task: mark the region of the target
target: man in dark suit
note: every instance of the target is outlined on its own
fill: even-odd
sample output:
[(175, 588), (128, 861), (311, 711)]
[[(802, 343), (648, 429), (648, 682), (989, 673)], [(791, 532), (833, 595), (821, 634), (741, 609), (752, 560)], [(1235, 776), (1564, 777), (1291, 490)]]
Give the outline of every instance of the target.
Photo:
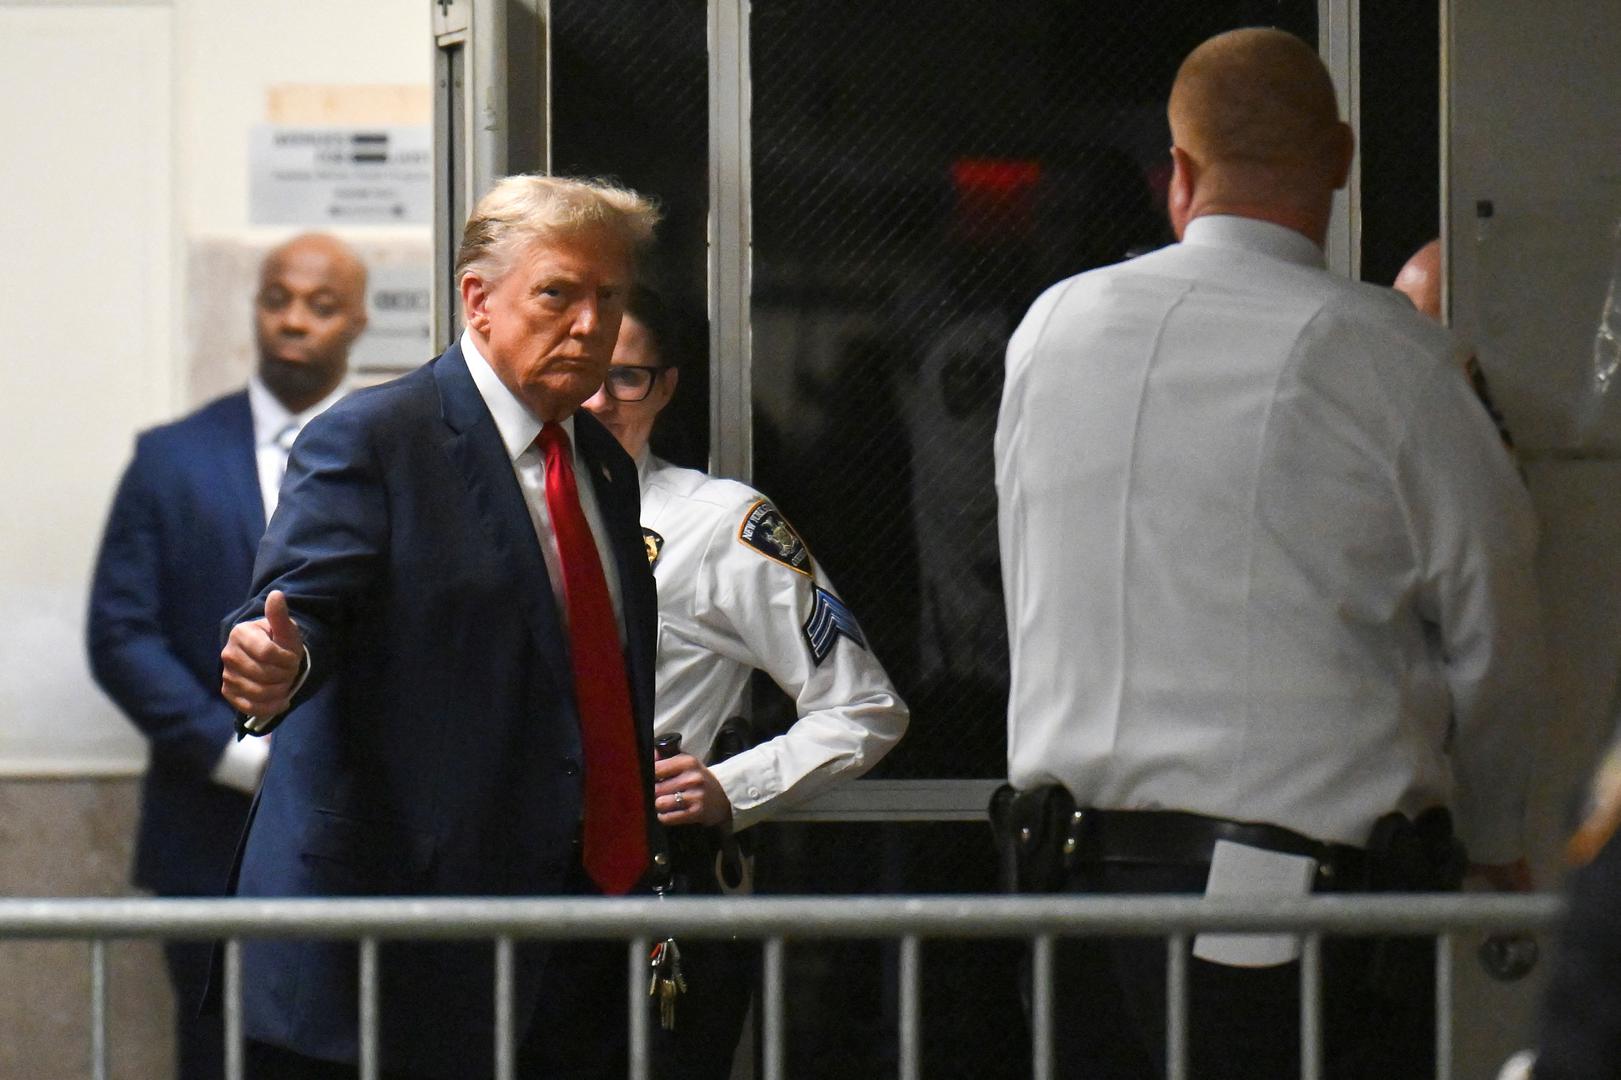
[[(639, 250), (650, 240), (656, 212), (636, 194), (594, 183), (522, 175), (499, 182), (470, 215), (456, 267), (467, 331), (437, 360), (394, 382), (354, 394), (305, 430), (291, 456), (282, 504), (258, 552), (253, 599), (229, 620), (222, 690), (252, 733), (276, 728), (276, 751), (245, 839), (236, 891), (243, 896), (625, 894), (638, 884), (658, 837), (650, 807), (656, 602), (639, 523), (637, 470), (610, 433), (577, 407), (604, 382)], [(493, 1047), (493, 950), (489, 944), (401, 943), (380, 947), (381, 1065), (386, 1076), (465, 1078), (489, 1074)], [(357, 1056), (355, 947), (335, 941), (249, 942), (244, 950), (244, 1007), (250, 1074), (256, 1078), (351, 1076)], [(624, 948), (563, 943), (518, 949), (515, 990), (519, 1075), (546, 1078), (623, 1076), (625, 1057)]]
[[(269, 749), (261, 742), (235, 743), (232, 710), (217, 696), (219, 619), (239, 605), (251, 581), (253, 557), (275, 499), (291, 436), (342, 393), (350, 345), (365, 327), (365, 268), (348, 247), (330, 236), (306, 234), (271, 251), (262, 264), (255, 308), (258, 363), (247, 387), (141, 436), (116, 494), (95, 570), (88, 619), (90, 661), (98, 683), (151, 744), (136, 845), (134, 884), (163, 896), (222, 895), (232, 856)], [(194, 1015), (208, 968), (207, 943), (173, 942), (165, 950), (176, 998), (177, 1064), (181, 1080), (206, 1080), (223, 1074), (220, 1024)]]

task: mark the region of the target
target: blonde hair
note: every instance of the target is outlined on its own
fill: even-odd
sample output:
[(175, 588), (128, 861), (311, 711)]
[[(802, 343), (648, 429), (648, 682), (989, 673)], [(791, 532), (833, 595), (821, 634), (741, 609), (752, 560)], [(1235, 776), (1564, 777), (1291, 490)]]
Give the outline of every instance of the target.
[(454, 280), (459, 283), (469, 271), (491, 285), (499, 281), (531, 244), (601, 229), (619, 242), (632, 257), (649, 244), (661, 213), (649, 198), (605, 180), (523, 174), (502, 178), (480, 199), (467, 220), (455, 266)]

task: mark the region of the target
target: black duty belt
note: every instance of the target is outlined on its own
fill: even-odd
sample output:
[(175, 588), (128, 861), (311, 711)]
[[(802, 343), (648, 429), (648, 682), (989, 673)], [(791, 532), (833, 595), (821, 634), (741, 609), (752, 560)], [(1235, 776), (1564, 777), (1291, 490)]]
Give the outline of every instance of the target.
[(1309, 857), (1317, 861), (1319, 878), (1338, 881), (1343, 887), (1365, 879), (1369, 856), (1363, 849), (1343, 844), (1318, 841), (1280, 826), (1215, 818), (1183, 811), (1133, 811), (1084, 809), (1077, 811), (1074, 862), (1077, 866), (1100, 863), (1127, 864), (1209, 864), (1218, 839), (1275, 852)]

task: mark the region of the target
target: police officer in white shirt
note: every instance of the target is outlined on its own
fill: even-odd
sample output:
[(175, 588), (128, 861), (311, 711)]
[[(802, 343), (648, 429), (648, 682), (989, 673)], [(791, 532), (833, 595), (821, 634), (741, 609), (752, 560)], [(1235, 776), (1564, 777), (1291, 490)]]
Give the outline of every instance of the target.
[[(1168, 205), (1180, 245), (1058, 283), (1037, 300), (1011, 340), (995, 446), (1001, 551), (1010, 636), (1009, 779), (1018, 796), (996, 803), (1021, 885), (1094, 893), (1455, 889), (1467, 855), (1501, 888), (1527, 885), (1520, 837), (1531, 743), (1545, 712), (1531, 507), (1511, 463), (1456, 365), (1451, 338), (1392, 292), (1331, 276), (1322, 256), (1334, 191), (1345, 183), (1354, 147), (1325, 68), (1309, 46), (1277, 30), (1240, 30), (1208, 40), (1183, 62), (1170, 97), (1173, 169)], [(1202, 937), (1191, 948), (1191, 1075), (1298, 1076), (1298, 968), (1291, 940)], [(1327, 1076), (1430, 1076), (1433, 1068), (1428, 944), (1328, 942), (1324, 1023)], [(1165, 1073), (1164, 942), (1081, 943), (1060, 958), (1059, 1053), (1065, 1075), (1155, 1077)], [(1019, 851), (1020, 821), (1034, 839)]]
[[(672, 827), (717, 826), (742, 829), (839, 781), (861, 775), (894, 746), (907, 728), (908, 713), (857, 622), (796, 532), (765, 497), (747, 485), (668, 464), (648, 450), (654, 422), (677, 388), (680, 339), (668, 309), (653, 292), (638, 288), (629, 300), (606, 385), (584, 405), (615, 434), (640, 467), (643, 535), (658, 587), (659, 617), (655, 735), (681, 734), (683, 752), (656, 764), (656, 806), (661, 822)], [(661, 1077), (726, 1077), (749, 997), (752, 965), (744, 949), (695, 941), (681, 944), (690, 992), (679, 1001), (675, 1028), (658, 1049)], [(714, 763), (715, 740), (725, 722), (740, 711), (750, 672), (762, 669), (796, 701), (798, 719), (786, 732)], [(695, 891), (714, 891), (714, 882), (694, 881)]]

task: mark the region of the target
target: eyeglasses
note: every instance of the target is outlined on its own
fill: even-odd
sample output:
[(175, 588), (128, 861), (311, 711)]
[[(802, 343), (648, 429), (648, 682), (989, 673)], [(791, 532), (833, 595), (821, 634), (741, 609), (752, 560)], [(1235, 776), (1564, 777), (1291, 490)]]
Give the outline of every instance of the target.
[(604, 387), (608, 396), (620, 402), (638, 402), (647, 398), (663, 368), (659, 366), (625, 365), (612, 365), (609, 370)]

